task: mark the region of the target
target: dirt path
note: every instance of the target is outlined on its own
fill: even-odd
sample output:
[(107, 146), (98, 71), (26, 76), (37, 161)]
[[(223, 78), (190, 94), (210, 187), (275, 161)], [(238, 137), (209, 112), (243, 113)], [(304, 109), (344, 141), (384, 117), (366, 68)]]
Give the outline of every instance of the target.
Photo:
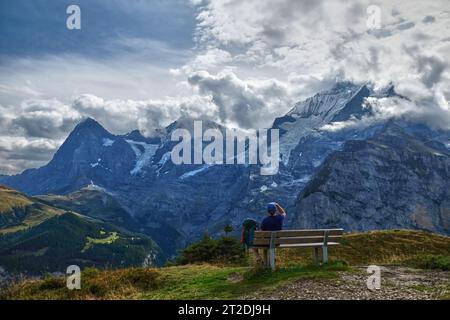
[(437, 299), (441, 298), (445, 295), (450, 296), (450, 272), (434, 271), (426, 271), (394, 266), (383, 266), (381, 269), (381, 289), (372, 291), (367, 288), (366, 282), (369, 275), (366, 271), (366, 267), (358, 267), (356, 271), (348, 272), (339, 272), (339, 277), (336, 279), (327, 279), (299, 280), (281, 287), (274, 291), (269, 293), (257, 294), (247, 297), (247, 299), (282, 299), (331, 300), (335, 299), (344, 300), (363, 300), (381, 299), (385, 300), (400, 299)]

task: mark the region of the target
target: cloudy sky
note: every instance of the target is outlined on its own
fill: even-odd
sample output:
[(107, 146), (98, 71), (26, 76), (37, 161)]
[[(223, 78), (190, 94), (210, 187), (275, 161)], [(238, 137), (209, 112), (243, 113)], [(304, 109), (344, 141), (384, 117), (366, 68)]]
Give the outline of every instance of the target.
[[(46, 163), (76, 123), (88, 116), (95, 118), (113, 133), (123, 133), (138, 128), (150, 135), (155, 128), (167, 125), (181, 116), (208, 117), (226, 125), (244, 128), (258, 128), (270, 126), (272, 119), (288, 111), (295, 102), (328, 88), (337, 80), (369, 81), (380, 87), (393, 81), (398, 92), (409, 97), (417, 113), (436, 126), (450, 128), (449, 100), (450, 96), (450, 1), (386, 0), (189, 0), (0, 0), (0, 173), (11, 174)], [(67, 6), (77, 4), (81, 9), (81, 30), (67, 30)], [(389, 106), (385, 110), (391, 115), (403, 112), (412, 113), (411, 106)]]

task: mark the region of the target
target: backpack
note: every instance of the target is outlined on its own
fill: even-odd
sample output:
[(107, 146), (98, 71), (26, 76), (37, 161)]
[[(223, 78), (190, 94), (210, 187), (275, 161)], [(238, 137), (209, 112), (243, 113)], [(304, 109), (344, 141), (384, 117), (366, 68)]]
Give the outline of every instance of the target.
[(242, 224), (243, 228), (241, 236), (241, 244), (243, 244), (245, 249), (250, 249), (253, 245), (254, 238), (254, 234), (255, 230), (257, 230), (259, 226), (257, 221), (253, 219), (248, 218), (244, 220)]

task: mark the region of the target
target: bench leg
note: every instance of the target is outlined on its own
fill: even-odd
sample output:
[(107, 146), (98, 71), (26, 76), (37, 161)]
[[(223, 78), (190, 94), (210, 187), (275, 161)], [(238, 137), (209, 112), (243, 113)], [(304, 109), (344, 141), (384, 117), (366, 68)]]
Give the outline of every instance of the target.
[(319, 265), (319, 249), (320, 248), (316, 247), (314, 249), (314, 261), (315, 265)]
[(324, 264), (328, 262), (328, 248), (327, 246), (323, 246), (322, 248), (323, 254), (323, 262)]
[(262, 255), (262, 259), (263, 265), (264, 267), (268, 267), (269, 257), (268, 250), (266, 249), (261, 249)]
[(276, 265), (275, 256), (275, 248), (270, 248), (269, 251), (269, 257), (270, 269), (271, 267), (272, 271), (275, 271), (276, 266), (275, 263)]

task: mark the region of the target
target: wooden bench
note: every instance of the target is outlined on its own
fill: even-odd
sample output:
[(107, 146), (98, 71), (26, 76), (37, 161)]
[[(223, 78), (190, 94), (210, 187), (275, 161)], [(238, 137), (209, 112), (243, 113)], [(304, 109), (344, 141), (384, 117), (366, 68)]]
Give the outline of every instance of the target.
[(253, 247), (267, 249), (267, 260), (274, 271), (276, 262), (275, 258), (276, 248), (304, 248), (309, 247), (314, 248), (314, 260), (317, 265), (319, 262), (319, 248), (322, 248), (323, 257), (322, 262), (327, 264), (328, 260), (328, 247), (338, 245), (343, 235), (343, 229), (317, 229), (313, 230), (297, 230), (267, 231), (256, 231), (253, 244)]

